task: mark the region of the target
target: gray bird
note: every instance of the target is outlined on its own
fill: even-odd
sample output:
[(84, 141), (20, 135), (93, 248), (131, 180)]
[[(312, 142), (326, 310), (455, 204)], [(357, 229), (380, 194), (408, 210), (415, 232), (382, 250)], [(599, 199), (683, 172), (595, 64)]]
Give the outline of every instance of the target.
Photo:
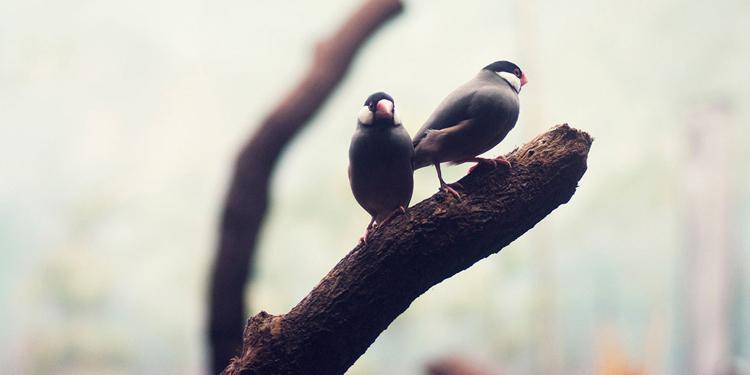
[(381, 227), (399, 212), (404, 212), (410, 201), (413, 189), (413, 171), (412, 166), (413, 148), (410, 136), (401, 123), (392, 97), (384, 92), (377, 92), (368, 97), (358, 115), (357, 127), (350, 144), (349, 153), (350, 164), (348, 171), (351, 189), (356, 200), (372, 217), (361, 240), (367, 243), (367, 238), (375, 227)]
[[(413, 166), (415, 170), (430, 165), (435, 166), (440, 184), (440, 189), (448, 192), (459, 198), (459, 193), (443, 180), (439, 163), (448, 162), (455, 164), (467, 162), (478, 162), (469, 172), (482, 162), (496, 167), (499, 163), (511, 167), (507, 160), (501, 156), (495, 159), (478, 158), (477, 155), (484, 153), (501, 142), (516, 123), (519, 113), (519, 93), (527, 81), (526, 77), (518, 66), (508, 61), (497, 61), (483, 68), (473, 79), (458, 87), (443, 100), (414, 137), (413, 144), (415, 151)], [(453, 186), (461, 187), (457, 183)]]

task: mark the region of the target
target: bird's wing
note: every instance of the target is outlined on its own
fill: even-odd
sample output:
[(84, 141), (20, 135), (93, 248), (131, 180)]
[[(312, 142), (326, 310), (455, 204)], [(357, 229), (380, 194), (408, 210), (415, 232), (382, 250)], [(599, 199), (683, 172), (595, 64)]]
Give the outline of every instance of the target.
[(475, 79), (452, 93), (442, 102), (413, 139), (415, 154), (412, 168), (417, 169), (431, 164), (437, 161), (456, 161), (477, 155), (488, 150), (500, 142), (514, 125), (518, 115), (517, 97), (509, 86), (496, 85), (492, 82), (485, 82)]
[(436, 161), (441, 161), (456, 160), (471, 157), (474, 155), (467, 155), (464, 145), (472, 141), (472, 137), (476, 135), (471, 132), (473, 120), (469, 119), (443, 129), (427, 129), (415, 148), (415, 152), (412, 161), (412, 166), (415, 170), (432, 164)]
[(441, 130), (455, 126), (471, 118), (470, 110), (470, 106), (473, 97), (481, 86), (476, 80), (472, 80), (461, 86), (452, 92), (441, 102), (433, 113), (415, 135), (413, 141), (415, 147), (426, 137), (429, 130)]

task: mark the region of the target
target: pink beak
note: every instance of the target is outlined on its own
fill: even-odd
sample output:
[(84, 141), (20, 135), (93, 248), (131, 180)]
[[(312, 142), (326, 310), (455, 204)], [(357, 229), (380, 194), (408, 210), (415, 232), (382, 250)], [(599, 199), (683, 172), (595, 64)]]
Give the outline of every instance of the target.
[(521, 87), (523, 87), (528, 81), (525, 75), (526, 74), (522, 74), (522, 76), (520, 80)]
[(376, 106), (375, 117), (378, 118), (393, 118), (393, 106), (394, 106), (392, 102), (386, 99), (382, 99), (377, 102)]

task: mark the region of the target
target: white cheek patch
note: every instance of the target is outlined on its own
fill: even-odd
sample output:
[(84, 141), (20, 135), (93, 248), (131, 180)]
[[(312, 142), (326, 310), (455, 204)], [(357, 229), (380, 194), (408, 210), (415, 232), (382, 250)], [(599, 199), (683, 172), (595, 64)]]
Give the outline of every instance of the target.
[(394, 124), (395, 126), (400, 125), (402, 124), (398, 111), (397, 112), (394, 108), (393, 114), (393, 118)]
[(496, 73), (513, 87), (517, 93), (520, 93), (521, 89), (521, 82), (519, 78), (513, 74), (508, 72), (496, 72)]
[(371, 125), (373, 121), (373, 113), (369, 110), (368, 106), (363, 106), (359, 112), (358, 115), (358, 121), (364, 125)]

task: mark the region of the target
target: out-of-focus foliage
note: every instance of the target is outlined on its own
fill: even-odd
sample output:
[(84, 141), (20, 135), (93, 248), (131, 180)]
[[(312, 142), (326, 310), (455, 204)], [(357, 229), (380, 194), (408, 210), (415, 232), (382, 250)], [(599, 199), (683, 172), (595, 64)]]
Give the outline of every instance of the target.
[[(516, 130), (490, 155), (505, 152), (555, 123), (567, 122), (595, 136), (588, 172), (573, 200), (507, 249), (430, 290), (393, 323), (351, 370), (351, 374), (419, 374), (426, 362), (442, 355), (462, 353), (512, 373), (682, 373), (687, 359), (685, 286), (687, 226), (688, 125), (696, 113), (719, 106), (721, 118), (705, 126), (720, 127), (725, 139), (726, 177), (730, 183), (727, 233), (732, 255), (729, 329), (733, 362), (746, 366), (750, 357), (750, 182), (747, 172), (750, 113), (750, 88), (746, 80), (750, 57), (750, 5), (738, 0), (621, 2), (573, 1), (408, 1), (406, 12), (376, 36), (357, 59), (345, 83), (284, 157), (274, 181), (273, 205), (261, 240), (256, 279), (249, 292), (252, 311), (287, 312), (353, 245), (369, 219), (351, 197), (346, 177), (347, 149), (358, 108), (369, 93), (382, 89), (393, 95), (406, 127), (413, 134), (445, 94), (492, 60), (507, 58), (521, 65), (531, 80), (522, 93), (522, 114)], [(305, 70), (315, 41), (333, 28), (358, 2), (340, 0), (323, 2), (83, 1), (52, 2), (11, 0), (0, 3), (0, 301), (0, 367), (14, 373), (202, 373), (204, 364), (204, 296), (219, 210), (234, 154), (262, 115)], [(417, 171), (414, 203), (433, 193), (438, 185), (432, 169)], [(467, 166), (445, 168), (448, 181), (461, 177)]]

